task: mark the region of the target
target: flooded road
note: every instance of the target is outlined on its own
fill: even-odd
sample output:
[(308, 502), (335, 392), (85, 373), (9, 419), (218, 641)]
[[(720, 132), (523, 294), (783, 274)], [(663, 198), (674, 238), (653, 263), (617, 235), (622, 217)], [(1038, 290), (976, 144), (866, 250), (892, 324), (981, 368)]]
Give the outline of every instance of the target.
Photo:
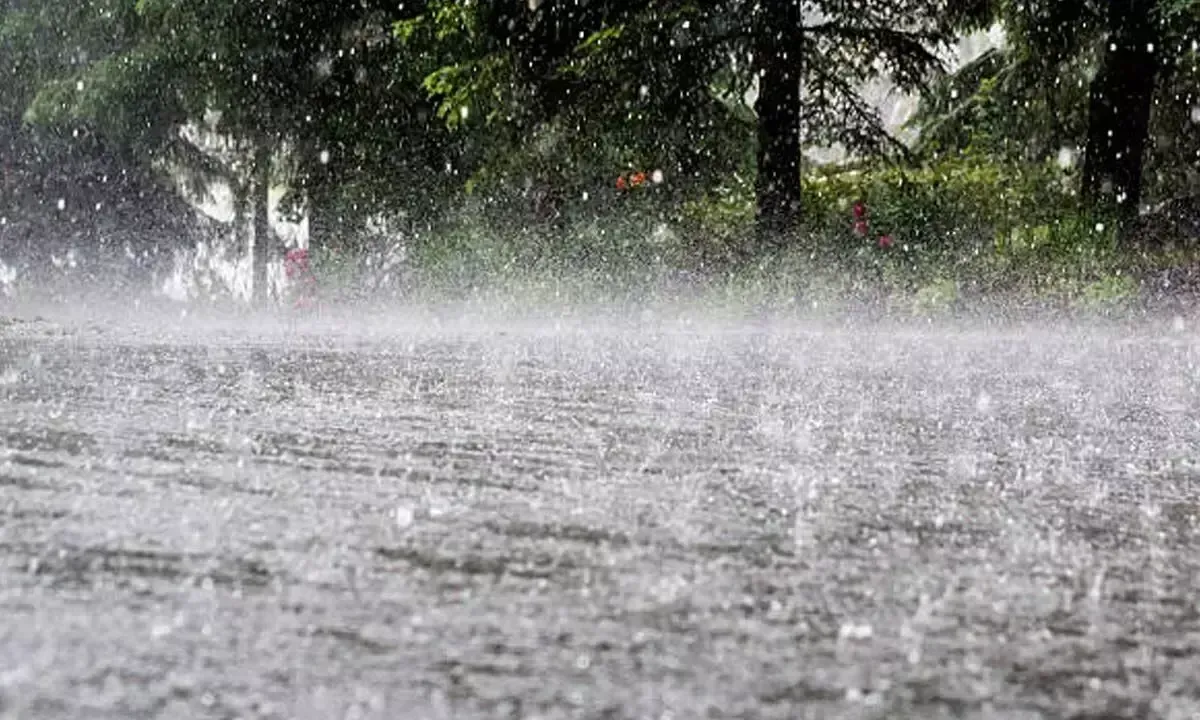
[(112, 329), (0, 334), (0, 718), (568, 718), (652, 720), (707, 718), (1192, 718), (1200, 708), (1200, 335), (1181, 326), (991, 329), (835, 328), (778, 322), (742, 326), (643, 320), (635, 322), (484, 324), (431, 329), (416, 322), (362, 334), (292, 327), (265, 332)]

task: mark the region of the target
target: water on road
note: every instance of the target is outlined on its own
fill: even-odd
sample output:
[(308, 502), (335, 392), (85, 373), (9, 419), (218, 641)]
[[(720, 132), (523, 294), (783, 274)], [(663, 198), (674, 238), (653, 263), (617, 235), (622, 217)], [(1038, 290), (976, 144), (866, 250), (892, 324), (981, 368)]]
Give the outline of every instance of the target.
[(630, 718), (1191, 718), (1200, 713), (1200, 374), (1200, 339), (1184, 325), (977, 328), (822, 327), (795, 322), (706, 323), (642, 318), (635, 321), (391, 323), (363, 333), (285, 324), (271, 329), (97, 326), (20, 332), (0, 327), (0, 718)]

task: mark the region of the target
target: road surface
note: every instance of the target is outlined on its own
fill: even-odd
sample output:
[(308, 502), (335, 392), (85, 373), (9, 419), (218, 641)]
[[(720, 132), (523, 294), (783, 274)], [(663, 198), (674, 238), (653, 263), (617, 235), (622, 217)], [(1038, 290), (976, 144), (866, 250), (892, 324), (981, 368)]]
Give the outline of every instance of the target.
[(1188, 322), (994, 328), (818, 325), (796, 321), (722, 322), (659, 315), (628, 319), (358, 323), (164, 322), (10, 323), (0, 330), (0, 718), (567, 718), (653, 720), (707, 718), (1191, 718), (1200, 713), (1200, 339)]

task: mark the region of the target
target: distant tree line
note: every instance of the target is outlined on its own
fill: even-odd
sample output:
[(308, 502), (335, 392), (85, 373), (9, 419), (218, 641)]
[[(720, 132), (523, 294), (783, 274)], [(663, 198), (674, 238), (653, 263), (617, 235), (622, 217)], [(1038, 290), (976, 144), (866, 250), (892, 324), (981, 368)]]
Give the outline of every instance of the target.
[[(668, 178), (666, 200), (689, 197), (738, 174), (754, 174), (756, 231), (746, 254), (784, 243), (803, 223), (800, 179), (805, 148), (837, 145), (856, 155), (914, 162), (948, 153), (973, 152), (1040, 162), (1066, 149), (1081, 153), (1080, 200), (1088, 209), (1131, 221), (1148, 195), (1160, 199), (1195, 190), (1200, 145), (1196, 31), (1200, 28), (1200, 0), (656, 0), (445, 0), (328, 2), (279, 0), (0, 0), (0, 143), (3, 159), (0, 240), (15, 243), (17, 217), (83, 208), (76, 222), (159, 192), (163, 175), (183, 176), (190, 191), (201, 195), (220, 180), (233, 190), (239, 238), (254, 239), (256, 287), (263, 287), (268, 255), (267, 187), (289, 187), (286, 206), (309, 217), (312, 245), (336, 246), (380, 214), (417, 225), (433, 221), (466, 194), (488, 198), (497, 208), (535, 196), (540, 213), (588, 195), (630, 169), (657, 169)], [(859, 93), (865, 83), (882, 76), (922, 98), (916, 147), (889, 136), (878, 113)], [(942, 58), (962, 34), (998, 25), (1004, 29), (1007, 43), (948, 76)], [(215, 147), (195, 141), (204, 134), (222, 141)]]

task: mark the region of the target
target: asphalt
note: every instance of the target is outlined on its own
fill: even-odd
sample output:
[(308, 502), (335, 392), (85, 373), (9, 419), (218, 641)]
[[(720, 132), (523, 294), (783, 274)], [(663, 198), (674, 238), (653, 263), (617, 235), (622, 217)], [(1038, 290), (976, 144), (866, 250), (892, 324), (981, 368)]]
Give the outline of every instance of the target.
[(428, 314), (382, 322), (277, 322), (108, 319), (7, 322), (0, 329), (0, 719), (20, 718), (677, 718), (1190, 718), (1200, 715), (1200, 530), (1200, 343), (1191, 321), (971, 327), (705, 321), (702, 315), (434, 322)]

